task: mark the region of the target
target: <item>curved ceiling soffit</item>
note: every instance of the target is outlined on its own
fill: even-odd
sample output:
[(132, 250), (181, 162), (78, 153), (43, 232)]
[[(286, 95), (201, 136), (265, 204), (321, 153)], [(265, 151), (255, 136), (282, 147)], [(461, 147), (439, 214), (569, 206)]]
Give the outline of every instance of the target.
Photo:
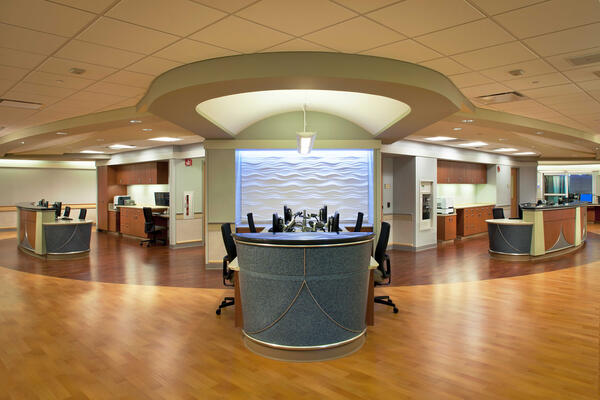
[(204, 101), (233, 94), (271, 90), (294, 89), (314, 89), (363, 93), (387, 97), (406, 103), (412, 109), (409, 114), (379, 133), (376, 137), (386, 143), (394, 142), (424, 127), (460, 111), (473, 111), (474, 107), (449, 79), (442, 74), (425, 67), (402, 61), (370, 56), (320, 52), (282, 52), (243, 55), (219, 58), (191, 63), (163, 73), (152, 82), (146, 94), (137, 105), (138, 111), (148, 111), (185, 128), (208, 139), (231, 139), (232, 135), (196, 112), (196, 106)]

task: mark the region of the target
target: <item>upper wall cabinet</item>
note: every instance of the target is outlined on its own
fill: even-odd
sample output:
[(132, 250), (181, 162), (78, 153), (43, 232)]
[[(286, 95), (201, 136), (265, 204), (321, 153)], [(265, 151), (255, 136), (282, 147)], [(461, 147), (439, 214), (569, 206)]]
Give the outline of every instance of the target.
[(168, 184), (168, 162), (164, 161), (157, 162), (153, 162), (134, 164), (122, 165), (117, 168), (116, 178), (117, 184), (122, 185), (149, 184)]
[(485, 164), (468, 163), (443, 160), (437, 160), (437, 182), (441, 184), (483, 184), (487, 183), (487, 169)]

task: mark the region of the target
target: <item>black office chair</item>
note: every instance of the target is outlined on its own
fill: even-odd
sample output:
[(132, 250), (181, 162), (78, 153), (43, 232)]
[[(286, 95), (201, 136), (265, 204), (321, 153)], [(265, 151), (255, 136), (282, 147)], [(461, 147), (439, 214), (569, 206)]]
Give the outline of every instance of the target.
[(81, 220), (85, 220), (87, 215), (87, 209), (83, 208), (85, 209), (80, 209), (79, 218)]
[[(386, 253), (386, 250), (390, 233), (390, 224), (386, 222), (382, 222), (379, 239), (375, 251), (374, 258), (377, 262), (378, 266), (374, 273), (374, 286), (389, 286), (391, 283), (391, 270), (389, 257)], [(374, 296), (374, 303), (382, 304), (393, 307), (393, 312), (398, 314), (398, 309), (389, 296)]]
[(354, 228), (354, 232), (360, 232), (362, 227), (364, 214), (362, 212), (358, 212), (356, 224)]
[(55, 218), (59, 218), (61, 213), (62, 206), (62, 202), (56, 202), (54, 203), (55, 213)]
[[(232, 236), (231, 227), (229, 223), (225, 223), (221, 225), (221, 232), (227, 254), (223, 258), (222, 270), (223, 280), (223, 285), (227, 287), (234, 287), (234, 272), (228, 268), (228, 264), (237, 257), (237, 252), (235, 243)], [(217, 316), (221, 314), (221, 309), (231, 306), (235, 304), (235, 297), (225, 297), (219, 306), (216, 311)]]
[(512, 217), (508, 219), (522, 220), (523, 218), (523, 209), (520, 203), (518, 206), (518, 217)]
[(336, 211), (333, 218), (333, 226), (332, 231), (335, 232), (340, 232), (340, 227), (339, 222), (340, 220), (339, 213)]
[(278, 215), (278, 213), (274, 213), (272, 217), (272, 227), (271, 231), (274, 233), (279, 232), (283, 232), (283, 221)]
[[(152, 209), (148, 207), (144, 207), (143, 211), (145, 223), (144, 228), (144, 232), (150, 236), (151, 238), (140, 241), (140, 246), (144, 245), (145, 243), (149, 246), (156, 244), (157, 241), (156, 236), (167, 228), (163, 226), (156, 226), (152, 213)], [(167, 240), (162, 239), (157, 240), (163, 241), (165, 245)]]
[(70, 215), (70, 210), (71, 210), (70, 206), (65, 206), (63, 217), (68, 218)]
[(493, 208), (492, 212), (494, 220), (495, 219), (504, 219), (505, 217), (503, 208)]
[(253, 217), (253, 213), (248, 213), (247, 216), (250, 233), (255, 233), (257, 232), (254, 221)]

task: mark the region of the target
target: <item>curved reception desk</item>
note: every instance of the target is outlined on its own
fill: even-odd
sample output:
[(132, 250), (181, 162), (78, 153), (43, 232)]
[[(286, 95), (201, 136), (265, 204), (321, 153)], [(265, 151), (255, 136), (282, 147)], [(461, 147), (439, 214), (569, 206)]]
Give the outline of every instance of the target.
[(93, 221), (87, 220), (61, 220), (55, 218), (55, 209), (51, 208), (38, 206), (32, 203), (21, 203), (16, 205), (17, 209), (17, 235), (19, 248), (30, 254), (51, 258), (68, 258), (79, 257), (88, 253), (90, 249), (91, 230)]
[(318, 361), (342, 357), (358, 350), (364, 344), (366, 329), (365, 317), (369, 284), (369, 269), (374, 234), (367, 232), (346, 232), (342, 233), (309, 232), (305, 233), (242, 233), (234, 235), (237, 247), (239, 272), (239, 284), (243, 313), (243, 332), (246, 346), (255, 353), (271, 358), (290, 361)]
[(587, 235), (587, 204), (573, 203), (564, 205), (546, 206), (522, 206), (523, 212), (523, 219), (497, 219), (487, 220), (490, 249), (490, 253), (513, 256), (524, 256), (528, 258), (550, 255), (557, 255), (578, 249), (585, 242)]

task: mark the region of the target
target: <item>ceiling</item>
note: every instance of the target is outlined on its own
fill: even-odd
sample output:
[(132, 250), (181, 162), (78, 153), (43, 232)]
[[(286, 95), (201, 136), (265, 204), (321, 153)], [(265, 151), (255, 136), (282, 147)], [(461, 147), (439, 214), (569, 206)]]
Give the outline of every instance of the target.
[[(462, 92), (478, 106), (550, 122), (585, 131), (600, 133), (600, 72), (600, 57), (589, 64), (577, 65), (567, 59), (600, 54), (600, 3), (596, 0), (403, 0), (307, 0), (300, 2), (292, 0), (52, 0), (3, 0), (0, 4), (0, 97), (44, 104), (40, 110), (0, 107), (0, 137), (25, 128), (86, 114), (136, 105), (154, 78), (163, 72), (194, 61), (245, 53), (289, 51), (327, 51), (373, 55), (416, 63), (436, 70), (448, 76)], [(476, 97), (515, 89), (527, 97), (523, 100), (495, 105), (484, 105)], [(69, 72), (72, 67), (86, 70), (81, 76)], [(522, 75), (512, 76), (509, 71), (522, 70)]]

